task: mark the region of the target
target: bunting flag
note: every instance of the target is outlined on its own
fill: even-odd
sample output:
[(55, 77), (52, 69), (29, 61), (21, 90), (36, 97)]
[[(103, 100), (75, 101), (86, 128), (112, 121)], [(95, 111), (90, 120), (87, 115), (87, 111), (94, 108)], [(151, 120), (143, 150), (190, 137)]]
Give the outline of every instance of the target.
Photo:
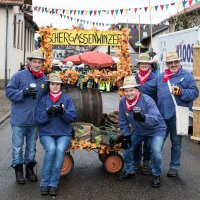
[(183, 8), (185, 8), (188, 6), (190, 6), (199, 2), (200, 0), (180, 0), (180, 1), (175, 3), (165, 4), (153, 5), (155, 6), (150, 5), (150, 8), (146, 6), (144, 7), (136, 8), (138, 7), (132, 8), (121, 9), (109, 10), (88, 10), (90, 11), (84, 10), (72, 10), (62, 9), (48, 8), (46, 9), (43, 7), (36, 6), (32, 7), (31, 5), (27, 4), (23, 4), (23, 5), (22, 9), (32, 12), (33, 10), (36, 11), (40, 12), (40, 9), (43, 13), (45, 9), (45, 11), (52, 14), (55, 12), (57, 13), (55, 14), (62, 14), (66, 13), (66, 14), (70, 13), (70, 15), (88, 15), (88, 13), (91, 17), (92, 15), (96, 16), (98, 12), (99, 17), (102, 13), (102, 11), (106, 12), (107, 15), (111, 14), (112, 15), (117, 14), (115, 15), (122, 14), (120, 15), (126, 14), (130, 11), (132, 10), (136, 13), (140, 11), (144, 11), (147, 12), (147, 10), (152, 10), (153, 7), (155, 11), (161, 10), (162, 12), (164, 9), (168, 10), (170, 6), (177, 6), (179, 9), (182, 5)]
[[(159, 11), (169, 10), (171, 5), (172, 6), (177, 6), (178, 8), (182, 7), (185, 8), (189, 6), (193, 5), (199, 2), (200, 0), (181, 0), (178, 2), (174, 3), (157, 5), (148, 7), (147, 6), (138, 8), (139, 7), (123, 9), (107, 10), (70, 10), (66, 9), (48, 8), (39, 6), (35, 6), (28, 4), (23, 4), (22, 9), (29, 12), (34, 12), (32, 11), (39, 12), (49, 14), (53, 14), (65, 19), (67, 16), (67, 20), (75, 21), (76, 23), (80, 22), (80, 19), (78, 19), (71, 16), (84, 16), (82, 15), (89, 16), (97, 16), (95, 15), (101, 16), (102, 13), (108, 15), (121, 15), (128, 14), (129, 11), (135, 13), (135, 14), (141, 11), (148, 12), (146, 11), (151, 10), (154, 8), (155, 11), (161, 10)], [(90, 23), (97, 26), (107, 26), (105, 25), (107, 24), (94, 22), (85, 21), (83, 22), (88, 24)], [(134, 31), (145, 29), (149, 25), (143, 25), (140, 27), (136, 26), (132, 27)], [(161, 25), (165, 25), (164, 23)]]

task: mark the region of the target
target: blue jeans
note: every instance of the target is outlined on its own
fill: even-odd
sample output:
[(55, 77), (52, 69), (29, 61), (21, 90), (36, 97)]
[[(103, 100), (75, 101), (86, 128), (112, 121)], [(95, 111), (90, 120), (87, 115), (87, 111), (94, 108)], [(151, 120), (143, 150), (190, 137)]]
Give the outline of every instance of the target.
[(151, 157), (151, 139), (149, 136), (147, 139), (137, 145), (134, 151), (134, 157), (135, 163), (141, 164), (141, 160), (143, 164), (144, 165), (149, 165)]
[[(15, 167), (16, 165), (25, 163), (26, 164), (31, 162), (35, 162), (36, 145), (36, 141), (38, 137), (38, 130), (37, 126), (11, 126), (12, 130), (12, 166)], [(23, 152), (24, 138), (26, 143), (25, 149), (25, 153), (23, 156)]]
[(176, 169), (178, 170), (180, 166), (181, 155), (182, 147), (182, 137), (181, 135), (177, 135), (176, 130), (176, 118), (175, 116), (167, 120), (165, 120), (165, 122), (167, 127), (165, 140), (170, 132), (170, 138), (172, 146), (171, 147), (171, 157), (170, 168)]
[(41, 181), (40, 186), (50, 186), (57, 187), (60, 179), (60, 172), (63, 164), (66, 148), (70, 145), (71, 139), (71, 137), (67, 136), (42, 136), (40, 139), (40, 141), (43, 146), (45, 150), (45, 155), (44, 157), (42, 170)]
[(149, 137), (151, 138), (151, 160), (152, 174), (156, 176), (158, 176), (161, 174), (162, 162), (163, 158), (162, 157), (162, 149), (164, 141), (164, 137), (162, 136), (142, 136), (134, 134), (131, 137), (131, 139), (132, 145), (127, 149), (123, 151), (124, 162), (125, 166), (124, 168), (126, 172), (131, 173), (135, 173), (135, 172), (134, 151), (137, 145)]

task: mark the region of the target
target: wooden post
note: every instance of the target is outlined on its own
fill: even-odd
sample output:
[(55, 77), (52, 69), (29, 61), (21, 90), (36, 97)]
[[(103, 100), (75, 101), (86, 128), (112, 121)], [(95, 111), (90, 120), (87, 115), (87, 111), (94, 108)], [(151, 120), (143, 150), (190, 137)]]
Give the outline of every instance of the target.
[(150, 19), (150, 40), (151, 38), (150, 48), (152, 48), (152, 21), (151, 8), (151, 4), (150, 0), (149, 1), (149, 5)]
[[(191, 136), (191, 139), (193, 139), (197, 141), (200, 141), (200, 95), (193, 103), (193, 136)], [(197, 86), (200, 92), (200, 46), (199, 44), (195, 44), (193, 47), (193, 74), (196, 81)]]
[[(140, 44), (141, 33), (140, 24), (141, 26), (140, 21), (140, 14), (139, 16), (139, 42)], [(139, 56), (141, 52), (141, 48), (139, 44)]]

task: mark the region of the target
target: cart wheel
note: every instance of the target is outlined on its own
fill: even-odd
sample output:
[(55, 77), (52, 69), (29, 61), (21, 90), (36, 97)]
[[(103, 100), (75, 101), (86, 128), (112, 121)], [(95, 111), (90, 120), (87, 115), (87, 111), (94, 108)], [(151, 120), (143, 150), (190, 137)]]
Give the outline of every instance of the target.
[(71, 157), (70, 153), (67, 153), (65, 156), (63, 163), (63, 166), (62, 167), (60, 176), (65, 176), (69, 174), (72, 170), (74, 165), (74, 160), (72, 156)]
[(109, 154), (103, 153), (104, 154), (99, 154), (99, 153), (98, 151), (99, 156), (99, 160), (103, 163), (106, 158), (108, 155)]
[(121, 155), (117, 154), (110, 154), (112, 155), (108, 155), (106, 159), (105, 159), (103, 163), (104, 165), (105, 171), (109, 173), (110, 174), (114, 174), (119, 172), (123, 169), (124, 163), (124, 161)]

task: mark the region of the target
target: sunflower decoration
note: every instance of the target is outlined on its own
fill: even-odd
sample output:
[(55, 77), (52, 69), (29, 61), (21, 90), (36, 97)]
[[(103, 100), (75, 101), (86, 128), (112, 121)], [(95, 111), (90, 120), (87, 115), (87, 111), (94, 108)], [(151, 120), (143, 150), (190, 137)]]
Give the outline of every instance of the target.
[(51, 36), (51, 32), (52, 28), (48, 27), (47, 28), (43, 27), (42, 26), (39, 30), (40, 38), (40, 47), (42, 51), (44, 54), (45, 59), (44, 64), (44, 70), (46, 74), (47, 72), (47, 74), (51, 72), (52, 58), (52, 46), (53, 45), (49, 44), (49, 39)]

